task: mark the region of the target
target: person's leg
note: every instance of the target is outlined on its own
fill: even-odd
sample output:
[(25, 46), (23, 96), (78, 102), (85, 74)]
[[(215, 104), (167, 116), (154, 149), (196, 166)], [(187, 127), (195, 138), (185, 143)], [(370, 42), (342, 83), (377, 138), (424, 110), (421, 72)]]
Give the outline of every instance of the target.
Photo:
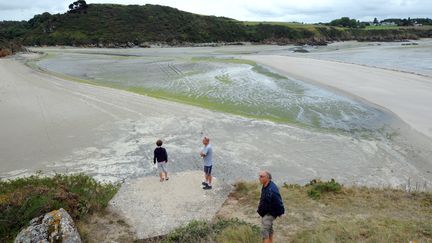
[(211, 186), (212, 186), (212, 166), (210, 166), (207, 174), (208, 185)]
[(272, 226), (274, 218), (273, 216), (269, 215), (265, 215), (262, 219), (262, 228), (261, 235), (264, 243), (271, 243), (272, 241), (273, 231)]
[(161, 183), (163, 180), (164, 182), (163, 173), (163, 169), (161, 163), (158, 162), (157, 165), (159, 173)]
[(211, 186), (212, 184), (212, 176), (213, 175), (209, 174), (207, 176), (208, 185)]
[(203, 180), (202, 185), (207, 186), (209, 182), (208, 181), (208, 167), (206, 166), (204, 166), (204, 182)]
[(166, 180), (170, 179), (168, 178), (167, 163), (165, 162), (163, 167), (165, 176), (165, 180)]

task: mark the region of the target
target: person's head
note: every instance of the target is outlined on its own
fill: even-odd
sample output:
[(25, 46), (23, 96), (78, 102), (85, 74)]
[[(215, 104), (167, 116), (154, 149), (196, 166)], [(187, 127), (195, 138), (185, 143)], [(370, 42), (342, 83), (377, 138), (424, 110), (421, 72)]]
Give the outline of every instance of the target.
[(210, 141), (210, 138), (208, 137), (204, 137), (202, 142), (204, 145), (208, 145)]
[(162, 140), (161, 141), (160, 139), (156, 141), (156, 145), (158, 146), (162, 146), (163, 143)]
[(259, 179), (260, 183), (264, 185), (268, 184), (269, 181), (271, 181), (272, 177), (270, 173), (267, 171), (262, 171), (260, 172), (259, 173)]

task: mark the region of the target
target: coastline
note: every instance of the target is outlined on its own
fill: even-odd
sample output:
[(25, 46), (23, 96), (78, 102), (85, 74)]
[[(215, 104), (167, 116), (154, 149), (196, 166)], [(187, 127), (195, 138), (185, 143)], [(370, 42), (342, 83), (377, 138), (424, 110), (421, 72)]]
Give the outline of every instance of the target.
[[(346, 184), (403, 187), (411, 177), (421, 182), (432, 182), (432, 176), (425, 170), (431, 170), (430, 163), (425, 162), (418, 166), (411, 160), (412, 156), (402, 151), (393, 151), (392, 146), (382, 141), (369, 141), (336, 134), (321, 133), (288, 125), (212, 111), (197, 107), (149, 97), (115, 89), (74, 82), (33, 70), (12, 59), (5, 59), (2, 72), (3, 76), (7, 76), (11, 86), (21, 84), (21, 88), (13, 90), (5, 86), (3, 92), (13, 97), (19, 93), (24, 97), (41, 99), (45, 107), (42, 112), (36, 102), (18, 100), (12, 101), (12, 105), (21, 109), (6, 108), (0, 102), (0, 110), (16, 113), (20, 116), (11, 116), (11, 123), (2, 127), (3, 131), (13, 131), (0, 146), (2, 150), (11, 144), (21, 144), (9, 149), (5, 149), (5, 155), (15, 156), (11, 161), (16, 174), (10, 174), (10, 170), (0, 172), (0, 177), (9, 178), (21, 176), (36, 170), (40, 170), (48, 174), (52, 171), (61, 172), (84, 172), (101, 180), (120, 181), (126, 178), (139, 178), (153, 173), (150, 164), (145, 162), (151, 157), (151, 150), (157, 138), (166, 138), (168, 148), (173, 154), (172, 172), (199, 169), (199, 163), (194, 155), (200, 144), (200, 137), (204, 134), (210, 135), (221, 152), (218, 157), (219, 177), (229, 182), (254, 179), (258, 170), (263, 169), (274, 171), (279, 182), (297, 183), (302, 184), (314, 178), (328, 179), (333, 178)], [(44, 148), (51, 134), (51, 144), (66, 147), (65, 152), (56, 157)], [(24, 123), (29, 123), (27, 131), (14, 130), (14, 119), (19, 117), (28, 117), (20, 120)], [(25, 137), (30, 135), (28, 129), (46, 136), (38, 137), (38, 143), (25, 143)], [(32, 157), (26, 156), (19, 151), (26, 150), (20, 146), (35, 147), (39, 152)], [(74, 143), (77, 136), (90, 137), (78, 146)], [(49, 122), (49, 126), (32, 127), (32, 124), (44, 123), (44, 116)], [(76, 115), (72, 117), (63, 116), (72, 112)], [(346, 149), (337, 153), (342, 145)], [(242, 174), (234, 173), (241, 168)], [(76, 134), (68, 134), (72, 129)], [(8, 162), (3, 158), (2, 164)], [(69, 102), (58, 102), (65, 99)], [(74, 124), (80, 124), (75, 129)], [(261, 153), (267, 151), (268, 155)]]
[(428, 94), (432, 93), (432, 78), (425, 76), (416, 75), (404, 72), (394, 71), (378, 68), (369, 67), (361, 65), (308, 58), (268, 55), (249, 55), (241, 58), (255, 61), (260, 64), (268, 66), (292, 78), (305, 81), (322, 86), (384, 108), (396, 115), (416, 130), (432, 139), (432, 124), (428, 121), (432, 120), (432, 97)]

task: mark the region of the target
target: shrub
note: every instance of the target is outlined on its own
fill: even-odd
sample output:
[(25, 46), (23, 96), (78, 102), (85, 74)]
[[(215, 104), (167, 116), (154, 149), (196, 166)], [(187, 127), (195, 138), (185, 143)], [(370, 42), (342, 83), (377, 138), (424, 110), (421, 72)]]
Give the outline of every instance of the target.
[(193, 221), (183, 227), (177, 229), (168, 234), (162, 242), (168, 243), (177, 242), (248, 242), (259, 242), (259, 227), (245, 222), (238, 219), (220, 219), (210, 223), (203, 221)]
[(12, 241), (22, 227), (23, 227), (32, 219), (39, 216), (56, 209), (63, 208), (69, 213), (74, 220), (79, 219), (85, 215), (102, 209), (106, 207), (110, 199), (114, 196), (118, 189), (118, 185), (104, 184), (99, 183), (92, 178), (82, 174), (77, 175), (56, 175), (53, 177), (47, 177), (33, 176), (6, 181), (0, 181), (0, 242)]
[(253, 227), (246, 225), (239, 225), (241, 226), (233, 227), (235, 226), (230, 226), (224, 229), (216, 238), (216, 242), (221, 243), (234, 243), (232, 242), (241, 243), (251, 243), (260, 242), (261, 239), (259, 234)]
[(326, 182), (322, 182), (318, 180), (313, 180), (306, 186), (309, 186), (312, 188), (308, 190), (308, 196), (312, 198), (313, 199), (319, 199), (323, 193), (336, 193), (341, 191), (342, 187), (342, 186), (333, 179), (329, 180), (331, 181)]

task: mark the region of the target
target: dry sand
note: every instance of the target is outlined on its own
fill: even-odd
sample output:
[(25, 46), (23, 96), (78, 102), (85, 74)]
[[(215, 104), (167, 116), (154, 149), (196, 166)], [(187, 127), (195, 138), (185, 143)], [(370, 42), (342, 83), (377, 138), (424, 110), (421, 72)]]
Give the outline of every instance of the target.
[(290, 77), (300, 80), (311, 82), (333, 88), (358, 97), (380, 106), (386, 108), (394, 113), (413, 128), (432, 139), (432, 78), (408, 73), (361, 66), (359, 65), (313, 59), (307, 58), (280, 56), (243, 56), (243, 58), (252, 60), (270, 67)]

